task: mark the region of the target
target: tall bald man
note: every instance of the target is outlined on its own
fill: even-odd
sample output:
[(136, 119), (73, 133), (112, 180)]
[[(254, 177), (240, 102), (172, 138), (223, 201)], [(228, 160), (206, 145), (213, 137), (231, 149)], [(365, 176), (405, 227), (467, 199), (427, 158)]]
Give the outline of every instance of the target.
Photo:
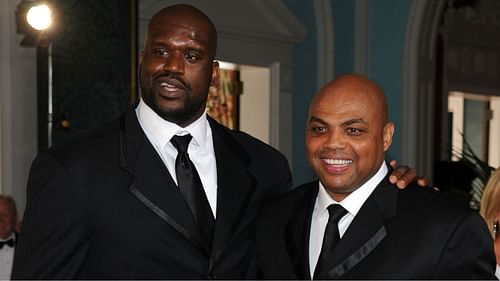
[(258, 265), (263, 278), (272, 279), (494, 279), (495, 260), (491, 238), (484, 222), (475, 211), (465, 208), (431, 188), (420, 188), (412, 184), (405, 191), (392, 188), (388, 180), (390, 170), (384, 159), (384, 155), (391, 145), (395, 125), (388, 121), (388, 106), (383, 91), (376, 83), (361, 75), (351, 74), (342, 76), (326, 85), (316, 94), (311, 102), (307, 121), (306, 148), (309, 163), (319, 180), (299, 186), (264, 208), (259, 219), (257, 231), (257, 245)]
[[(254, 222), (262, 204), (291, 187), (291, 176), (287, 160), (280, 152), (245, 133), (229, 130), (207, 116), (205, 110), (209, 86), (219, 80), (219, 66), (215, 59), (218, 33), (209, 18), (195, 7), (181, 4), (164, 8), (154, 15), (149, 23), (140, 62), (141, 99), (136, 108), (76, 141), (42, 154), (33, 163), (28, 184), (27, 205), (13, 267), (12, 279), (210, 279), (214, 278), (233, 279), (253, 278), (255, 274)], [(198, 184), (180, 184), (189, 182), (188, 177)]]

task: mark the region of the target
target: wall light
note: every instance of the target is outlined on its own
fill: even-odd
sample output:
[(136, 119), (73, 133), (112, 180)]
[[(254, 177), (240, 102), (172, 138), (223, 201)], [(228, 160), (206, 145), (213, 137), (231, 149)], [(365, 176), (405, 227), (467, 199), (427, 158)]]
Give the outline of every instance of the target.
[(16, 20), (17, 32), (24, 35), (24, 37), (19, 44), (24, 47), (38, 47), (36, 46), (46, 47), (49, 43), (48, 32), (52, 23), (52, 11), (50, 6), (40, 1), (23, 1), (16, 7)]
[(50, 8), (45, 4), (41, 4), (36, 6), (32, 6), (28, 11), (26, 16), (27, 20), (31, 27), (35, 29), (40, 31), (45, 30), (50, 27), (50, 26), (52, 22), (52, 15)]

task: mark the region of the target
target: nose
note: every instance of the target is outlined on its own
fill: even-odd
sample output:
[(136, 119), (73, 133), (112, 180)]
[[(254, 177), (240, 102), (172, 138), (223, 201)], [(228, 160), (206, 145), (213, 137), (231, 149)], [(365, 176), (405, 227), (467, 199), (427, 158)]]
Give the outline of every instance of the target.
[(175, 52), (170, 54), (170, 55), (166, 57), (165, 62), (163, 66), (164, 71), (165, 71), (178, 74), (183, 74), (184, 72), (185, 63), (184, 61), (184, 57), (182, 54), (176, 53)]
[(341, 129), (332, 129), (328, 132), (328, 136), (325, 140), (324, 147), (330, 149), (334, 150), (341, 149), (345, 149), (346, 147), (346, 142), (345, 135)]

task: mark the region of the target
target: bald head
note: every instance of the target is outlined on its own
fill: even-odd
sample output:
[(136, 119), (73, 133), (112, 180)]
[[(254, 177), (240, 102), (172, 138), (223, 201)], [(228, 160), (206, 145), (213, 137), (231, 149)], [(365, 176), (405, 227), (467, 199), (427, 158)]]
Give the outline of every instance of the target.
[(387, 102), (382, 89), (374, 82), (361, 75), (355, 74), (348, 74), (340, 77), (326, 84), (314, 97), (310, 105), (306, 136), (306, 145), (308, 161), (328, 193), (338, 202), (368, 181), (380, 168), (384, 160), (385, 152), (390, 148), (395, 125), (387, 121)]
[(200, 10), (190, 5), (184, 4), (175, 5), (166, 7), (157, 12), (151, 19), (148, 25), (148, 31), (147, 29), (145, 44), (148, 44), (148, 38), (163, 30), (163, 28), (167, 25), (171, 27), (174, 26), (181, 28), (187, 28), (192, 30), (192, 36), (198, 38), (203, 34), (203, 40), (206, 47), (209, 48), (213, 59), (215, 58), (217, 46), (217, 32), (212, 20)]
[(10, 237), (16, 230), (18, 220), (17, 215), (17, 211), (16, 204), (14, 200), (11, 196), (5, 195), (0, 195), (0, 239), (4, 240)]
[(378, 84), (364, 76), (359, 74), (348, 74), (339, 77), (323, 86), (313, 98), (311, 102), (311, 106), (322, 98), (330, 96), (330, 97), (344, 95), (350, 100), (355, 101), (359, 99), (359, 98), (366, 99), (371, 102), (373, 107), (379, 111), (381, 119), (380, 121), (384, 124), (388, 122), (388, 106), (386, 97), (382, 89)]
[(176, 124), (182, 127), (186, 127), (204, 114), (210, 85), (217, 85), (219, 80), (219, 66), (215, 59), (217, 43), (217, 35), (215, 27), (209, 18), (201, 11), (191, 6), (182, 4), (166, 7), (153, 16), (149, 24), (143, 51), (140, 57), (140, 76), (141, 98), (157, 115), (165, 120)]

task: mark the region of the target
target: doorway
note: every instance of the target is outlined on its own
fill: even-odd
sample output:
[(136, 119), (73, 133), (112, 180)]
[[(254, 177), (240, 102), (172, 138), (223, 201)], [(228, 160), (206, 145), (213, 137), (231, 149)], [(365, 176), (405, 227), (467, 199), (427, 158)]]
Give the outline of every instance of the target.
[[(236, 83), (240, 85), (233, 88), (238, 88), (233, 94), (238, 96), (234, 100), (234, 104), (231, 104), (232, 112), (235, 116), (231, 119), (235, 122), (227, 127), (241, 130), (270, 145), (270, 105), (271, 99), (270, 90), (271, 72), (270, 68), (266, 67), (237, 64), (229, 62), (219, 61), (220, 69), (224, 72), (235, 73)], [(225, 123), (223, 120), (221, 123)]]
[(451, 130), (449, 143), (452, 144), (450, 152), (451, 160), (458, 161), (459, 157), (452, 151), (456, 151), (459, 155), (463, 153), (464, 149), (464, 144), (469, 146), (477, 157), (492, 167), (500, 167), (500, 97), (494, 96), (483, 95), (475, 93), (468, 93), (453, 91), (448, 94), (448, 110), (451, 122), (450, 126)]

